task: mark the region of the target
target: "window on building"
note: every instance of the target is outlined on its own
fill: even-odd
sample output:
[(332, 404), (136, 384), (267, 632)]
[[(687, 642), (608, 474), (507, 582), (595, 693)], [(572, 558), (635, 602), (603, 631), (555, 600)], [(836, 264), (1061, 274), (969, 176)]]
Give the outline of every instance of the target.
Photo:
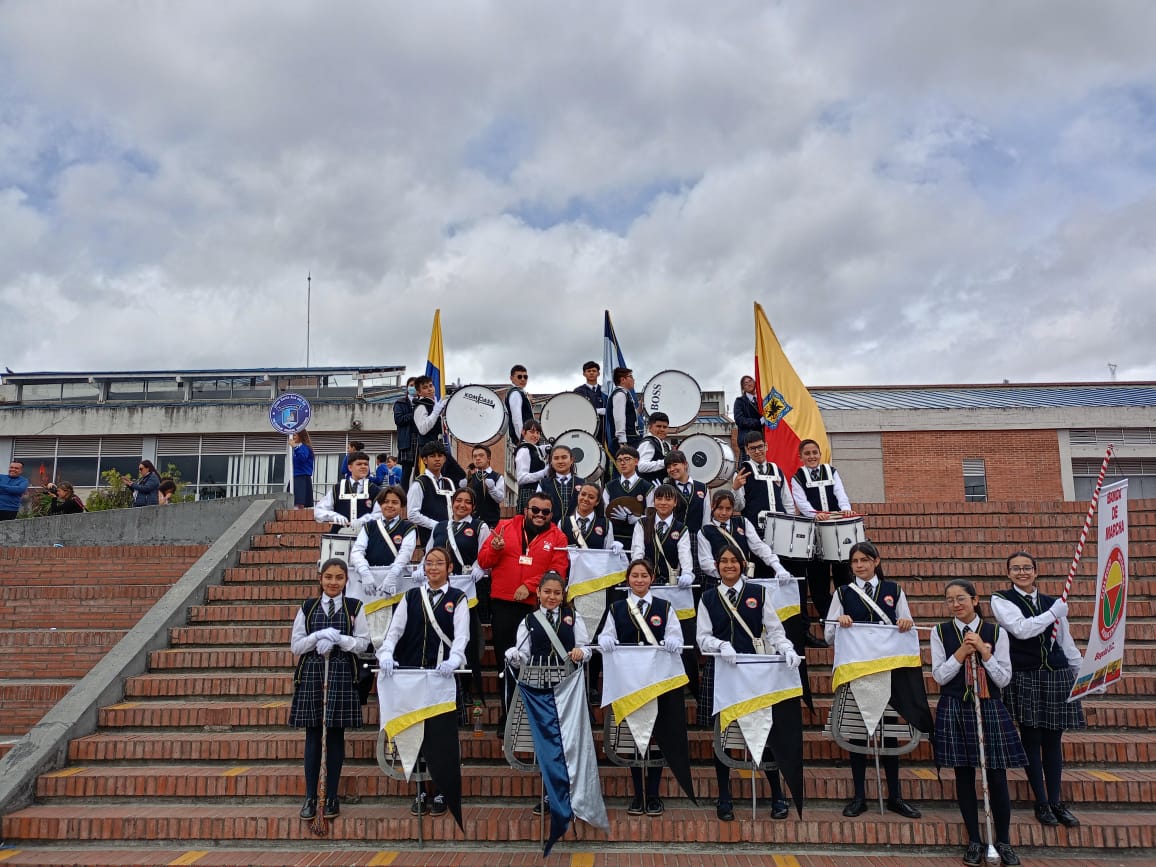
[[(1126, 477), (1129, 481), (1128, 493), (1130, 500), (1156, 498), (1156, 458), (1113, 459), (1110, 461), (1104, 483), (1109, 484)], [(1074, 494), (1077, 501), (1089, 501), (1094, 491), (1102, 459), (1072, 458), (1073, 472)]]
[(108, 396), (108, 401), (144, 401), (146, 397), (145, 381), (127, 380), (125, 381), (113, 381), (109, 383)]
[(163, 379), (149, 380), (147, 384), (148, 400), (153, 401), (184, 401), (184, 390), (183, 385), (174, 379)]
[(58, 402), (61, 397), (61, 383), (50, 383), (38, 384), (27, 384), (22, 387), (22, 402), (26, 403), (39, 402)]
[(963, 459), (963, 475), (965, 499), (968, 502), (983, 502), (987, 500), (986, 472), (984, 459)]
[(89, 403), (98, 402), (100, 395), (100, 386), (94, 383), (76, 382), (76, 383), (62, 383), (62, 401), (68, 403)]

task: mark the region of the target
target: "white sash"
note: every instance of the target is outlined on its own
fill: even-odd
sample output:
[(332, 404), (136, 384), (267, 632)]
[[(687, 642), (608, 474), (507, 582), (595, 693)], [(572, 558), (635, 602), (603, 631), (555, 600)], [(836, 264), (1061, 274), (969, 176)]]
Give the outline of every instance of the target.
[[(447, 657), (449, 652), (452, 647), (452, 643), (445, 634), (437, 622), (429, 599), (429, 595), (425, 588), (421, 588), (420, 593), (424, 609), (428, 620), (444, 648), (439, 648), (439, 658), (441, 655), (441, 650), (444, 649)], [(443, 598), (446, 591), (442, 590)]]
[(728, 610), (730, 615), (746, 633), (753, 643), (754, 653), (759, 654), (764, 654), (765, 652), (762, 634), (763, 630), (760, 628), (760, 636), (756, 638), (745, 621), (738, 614), (737, 610), (731, 602), (727, 594), (728, 588), (720, 584), (718, 588), (720, 600)]
[(857, 582), (853, 581), (846, 586), (858, 594), (862, 601), (880, 617), (882, 622), (886, 624), (893, 625), (892, 621), (888, 615), (882, 610), (871, 596), (858, 586)]

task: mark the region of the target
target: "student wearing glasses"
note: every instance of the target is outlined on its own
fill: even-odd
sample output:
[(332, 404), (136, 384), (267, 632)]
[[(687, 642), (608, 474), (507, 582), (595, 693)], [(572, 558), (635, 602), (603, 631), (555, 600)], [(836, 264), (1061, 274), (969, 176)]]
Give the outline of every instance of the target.
[(520, 443), (523, 438), (523, 428), (525, 423), (534, 419), (532, 404), (524, 390), (528, 380), (528, 371), (523, 365), (517, 364), (510, 369), (510, 379), (511, 385), (506, 394), (504, 400), (508, 415), (508, 435), (512, 443)]

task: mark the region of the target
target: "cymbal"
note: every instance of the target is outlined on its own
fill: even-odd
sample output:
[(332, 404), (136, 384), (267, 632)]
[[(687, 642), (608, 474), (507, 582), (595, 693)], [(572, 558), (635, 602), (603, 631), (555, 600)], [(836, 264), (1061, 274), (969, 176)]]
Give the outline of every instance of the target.
[(642, 516), (645, 509), (645, 495), (641, 495), (634, 496), (624, 496), (613, 499), (609, 502), (607, 509), (607, 514), (611, 513), (619, 506), (624, 507), (634, 515), (640, 517)]

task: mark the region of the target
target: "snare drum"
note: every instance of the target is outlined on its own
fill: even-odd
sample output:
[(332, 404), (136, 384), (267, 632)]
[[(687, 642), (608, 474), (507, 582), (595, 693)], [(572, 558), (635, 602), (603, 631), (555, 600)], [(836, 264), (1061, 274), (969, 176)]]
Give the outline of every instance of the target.
[(318, 564), (319, 571), (322, 564), (332, 558), (338, 558), (348, 564), (352, 546), (356, 539), (356, 535), (346, 534), (325, 534), (321, 536), (320, 553)]
[(696, 480), (701, 481), (711, 487), (718, 487), (730, 480), (733, 475), (735, 466), (734, 452), (729, 442), (706, 434), (694, 434), (682, 440), (679, 448), (688, 458), (690, 475)]
[(507, 425), (507, 412), (502, 398), (490, 388), (479, 385), (467, 385), (456, 390), (450, 397), (444, 409), (444, 420), (449, 431), (457, 440), (471, 445), (488, 444), (495, 442), (506, 433)]
[(657, 411), (665, 412), (669, 418), (669, 428), (680, 429), (692, 423), (698, 416), (701, 406), (701, 390), (696, 380), (687, 373), (676, 370), (665, 370), (653, 376), (646, 384), (643, 390), (640, 406), (647, 416)]
[(807, 560), (812, 558), (815, 548), (815, 521), (811, 518), (774, 513), (767, 515), (763, 539), (780, 559), (784, 557)]
[(845, 562), (849, 560), (851, 547), (858, 542), (866, 541), (863, 517), (853, 517), (815, 522), (817, 532), (819, 559), (830, 562)]
[(563, 392), (553, 396), (544, 405), (540, 415), (543, 436), (552, 441), (567, 431), (581, 430), (596, 436), (599, 429), (599, 417), (593, 405), (583, 395), (572, 392)]
[(589, 481), (596, 481), (602, 477), (606, 468), (606, 453), (596, 438), (585, 430), (570, 430), (559, 435), (554, 441), (555, 446), (561, 445), (569, 448), (573, 457), (575, 474)]

